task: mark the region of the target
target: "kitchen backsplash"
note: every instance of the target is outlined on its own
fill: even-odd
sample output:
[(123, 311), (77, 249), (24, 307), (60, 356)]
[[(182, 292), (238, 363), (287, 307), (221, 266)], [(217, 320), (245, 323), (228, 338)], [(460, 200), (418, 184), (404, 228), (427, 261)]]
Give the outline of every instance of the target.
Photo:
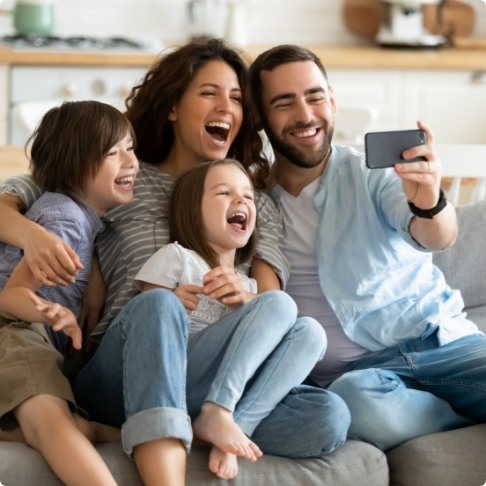
[[(182, 42), (189, 38), (190, 30), (186, 0), (82, 0), (54, 0), (56, 11), (56, 34), (64, 36), (80, 35), (85, 36), (123, 36), (139, 39), (144, 38), (157, 40), (167, 45)], [(343, 0), (232, 0), (242, 4), (246, 19), (243, 39), (249, 44), (268, 45), (286, 42), (308, 44), (350, 44), (361, 42), (358, 38), (347, 31), (342, 18)], [(486, 37), (486, 6), (484, 0), (463, 0), (476, 8), (476, 23), (473, 36)], [(13, 33), (12, 19), (4, 14), (0, 19), (0, 35)], [(5, 8), (11, 7), (15, 0), (0, 0), (0, 7)], [(224, 4), (224, 0), (214, 0)]]

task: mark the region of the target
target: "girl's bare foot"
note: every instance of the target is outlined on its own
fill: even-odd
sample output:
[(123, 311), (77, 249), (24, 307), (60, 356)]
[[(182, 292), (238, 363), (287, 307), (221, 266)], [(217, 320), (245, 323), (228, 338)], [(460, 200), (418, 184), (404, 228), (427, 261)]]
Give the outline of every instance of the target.
[(200, 439), (210, 443), (218, 448), (223, 452), (237, 455), (251, 461), (255, 461), (263, 454), (258, 446), (248, 438), (236, 423), (234, 422), (232, 412), (211, 402), (206, 402), (202, 405), (200, 414), (193, 423), (193, 430), (195, 435)]
[(231, 479), (235, 478), (238, 472), (237, 456), (233, 454), (224, 452), (216, 446), (213, 446), (210, 453), (209, 458), (209, 469), (218, 477), (222, 479)]

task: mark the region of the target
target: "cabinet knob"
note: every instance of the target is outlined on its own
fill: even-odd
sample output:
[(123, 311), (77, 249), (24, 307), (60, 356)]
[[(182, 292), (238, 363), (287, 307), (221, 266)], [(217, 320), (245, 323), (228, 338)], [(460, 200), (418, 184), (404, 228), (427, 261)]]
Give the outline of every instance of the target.
[(471, 82), (475, 84), (486, 84), (486, 71), (473, 71), (472, 74), (471, 78)]
[(67, 96), (74, 96), (78, 91), (78, 85), (77, 85), (74, 83), (69, 83), (65, 85), (62, 90), (63, 94)]

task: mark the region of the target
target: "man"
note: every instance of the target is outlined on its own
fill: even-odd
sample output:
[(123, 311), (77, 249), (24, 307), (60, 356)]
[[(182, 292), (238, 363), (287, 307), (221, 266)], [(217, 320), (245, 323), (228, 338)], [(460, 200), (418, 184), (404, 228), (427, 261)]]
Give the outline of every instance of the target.
[(465, 317), (461, 293), (448, 287), (441, 272), (433, 265), (431, 251), (445, 249), (454, 243), (457, 233), (455, 210), (440, 191), (441, 165), (432, 145), (433, 133), (420, 121), (417, 126), (426, 132), (429, 143), (404, 151), (403, 158), (425, 157), (425, 161), (396, 163), (393, 169), (370, 170), (365, 167), (364, 155), (348, 147), (333, 145), (332, 140), (337, 105), (323, 65), (313, 53), (297, 46), (283, 45), (262, 53), (252, 64), (250, 72), (253, 95), (265, 130), (275, 154), (273, 194), (284, 218), (286, 252), (291, 265), (291, 275), (286, 289), (298, 303), (300, 314), (313, 316), (322, 324), (328, 334), (328, 350), (309, 377), (310, 381), (339, 394), (350, 408), (352, 419), (349, 437), (364, 440), (386, 450), (417, 436), (486, 421), (486, 337)]

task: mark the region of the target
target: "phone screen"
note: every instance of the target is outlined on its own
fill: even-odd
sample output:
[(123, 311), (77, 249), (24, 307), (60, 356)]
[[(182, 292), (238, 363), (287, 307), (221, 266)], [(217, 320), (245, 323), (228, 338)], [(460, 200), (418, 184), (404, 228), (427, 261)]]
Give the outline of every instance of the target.
[(366, 164), (370, 169), (393, 167), (396, 163), (403, 162), (412, 162), (426, 159), (422, 157), (406, 160), (401, 157), (404, 150), (427, 143), (426, 133), (423, 130), (415, 129), (413, 130), (404, 130), (380, 132), (370, 132), (365, 135), (365, 146)]

